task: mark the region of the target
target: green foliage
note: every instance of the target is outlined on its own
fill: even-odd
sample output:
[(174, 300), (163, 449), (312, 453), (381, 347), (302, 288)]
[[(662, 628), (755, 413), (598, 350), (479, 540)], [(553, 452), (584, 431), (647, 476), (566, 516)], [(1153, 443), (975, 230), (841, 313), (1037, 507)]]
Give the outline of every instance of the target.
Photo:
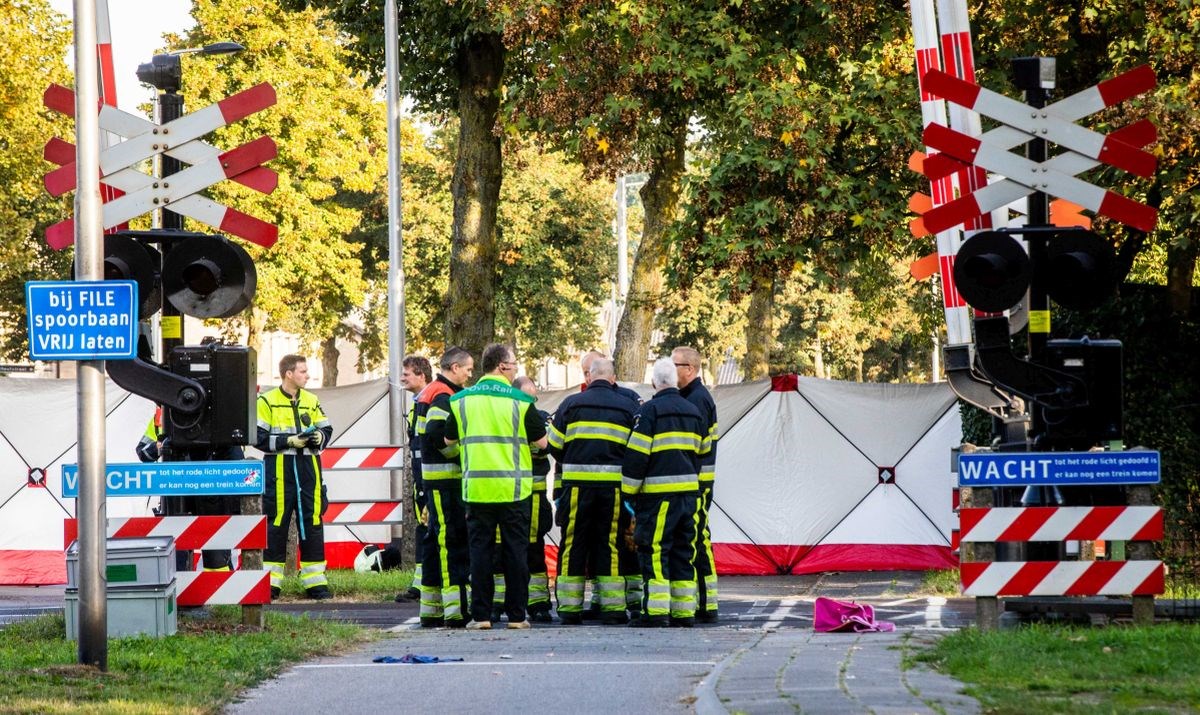
[[(532, 141), (510, 143), (505, 153), (506, 175), (499, 199), (500, 255), (494, 270), (497, 278), (496, 325), (499, 336), (516, 344), (521, 359), (531, 366), (550, 357), (566, 360), (569, 349), (593, 345), (599, 336), (594, 307), (607, 297), (615, 266), (609, 226), (610, 185), (586, 179), (580, 166)], [(421, 143), (405, 150), (404, 241), (408, 350), (436, 355), (444, 349), (445, 296), (449, 286), (451, 210), (450, 179), (457, 150), (457, 125), (451, 121), (435, 128)], [(371, 205), (363, 232), (371, 256), (386, 246), (386, 197), (382, 197)], [(386, 320), (385, 275), (379, 275), (373, 284), (364, 345)]]
[(0, 46), (7, 48), (0, 56), (0, 187), (0, 280), (0, 359), (24, 359), (28, 354), (24, 292), (25, 281), (68, 279), (73, 251), (54, 252), (44, 242), (44, 228), (71, 215), (71, 198), (52, 199), (42, 186), (42, 175), (54, 167), (42, 159), (43, 145), (54, 135), (74, 143), (72, 121), (43, 107), (42, 96), (51, 81), (69, 86), (71, 82), (64, 58), (71, 41), (69, 22), (42, 0), (0, 0)]
[(1053, 337), (1076, 338), (1086, 335), (1098, 338), (1116, 338), (1122, 341), (1124, 366), (1124, 444), (1162, 451), (1162, 481), (1156, 488), (1156, 499), (1167, 511), (1164, 557), (1177, 563), (1196, 547), (1196, 534), (1200, 532), (1200, 326), (1195, 319), (1178, 319), (1164, 312), (1165, 288), (1124, 284), (1119, 297), (1101, 309), (1080, 314), (1057, 313)]
[(267, 611), (265, 631), (253, 632), (240, 626), (240, 608), (217, 607), (210, 618), (200, 621), (181, 616), (178, 635), (162, 638), (139, 637), (110, 640), (107, 673), (77, 664), (77, 643), (65, 639), (64, 616), (54, 614), (0, 628), (0, 688), (4, 693), (3, 710), (15, 712), (62, 713), (94, 712), (115, 713), (154, 712), (191, 713), (217, 713), (241, 691), (280, 673), (288, 664), (310, 658), (339, 652), (370, 638), (371, 634), (356, 626), (336, 622), (295, 617)]
[(268, 197), (227, 181), (213, 188), (214, 198), (279, 226), (279, 242), (270, 249), (251, 248), (259, 275), (255, 310), (266, 316), (265, 330), (289, 330), (310, 346), (333, 336), (364, 301), (362, 245), (350, 240), (362, 222), (363, 207), (375, 193), (384, 191), (386, 171), (385, 114), (374, 88), (363, 74), (351, 71), (338, 28), (316, 11), (287, 12), (271, 1), (249, 7), (209, 0), (196, 0), (192, 11), (198, 26), (182, 38), (170, 38), (172, 46), (196, 46), (235, 37), (247, 50), (225, 58), (185, 59), (183, 91), (193, 107), (205, 105), (253, 85), (268, 81), (275, 87), (279, 103), (217, 133), (219, 145), (234, 147), (265, 134), (276, 140), (280, 155), (268, 165), (280, 174), (279, 187)]
[(499, 219), (501, 240), (496, 322), (498, 333), (517, 347), (521, 358), (530, 364), (552, 357), (565, 362), (571, 350), (596, 344), (599, 332), (595, 307), (608, 297), (616, 268), (609, 221), (611, 184), (585, 180), (581, 166), (569, 162), (563, 154), (510, 143), (506, 156), (506, 179), (501, 188)]
[(917, 659), (969, 684), (965, 692), (979, 699), (987, 712), (1002, 714), (1128, 712), (1142, 711), (1183, 712), (1200, 702), (1200, 662), (1194, 655), (1200, 648), (1200, 630), (1189, 624), (1161, 624), (1145, 628), (1086, 628), (1031, 626), (985, 633), (967, 628), (939, 639), (931, 650), (917, 655)]

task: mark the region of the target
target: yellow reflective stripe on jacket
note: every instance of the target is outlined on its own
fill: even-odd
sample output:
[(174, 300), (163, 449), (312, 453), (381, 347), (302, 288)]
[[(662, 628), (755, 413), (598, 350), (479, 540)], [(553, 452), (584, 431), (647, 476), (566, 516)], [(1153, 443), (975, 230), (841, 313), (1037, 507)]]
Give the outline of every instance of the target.
[(664, 432), (654, 436), (650, 452), (656, 452), (674, 449), (692, 450), (700, 453), (701, 440), (698, 434), (687, 432)]
[(668, 475), (648, 476), (643, 480), (642, 492), (648, 494), (682, 492), (697, 491), (699, 487), (697, 474), (682, 474), (678, 475)]
[(632, 431), (628, 428), (614, 423), (597, 421), (577, 421), (568, 425), (565, 437), (566, 442), (576, 439), (601, 439), (621, 443), (627, 442)]
[(600, 465), (563, 463), (561, 479), (565, 480), (599, 482), (610, 482), (614, 483), (620, 480), (622, 465)]
[(626, 447), (647, 455), (650, 454), (652, 442), (651, 437), (637, 432), (632, 432)]
[(565, 443), (565, 435), (551, 423), (547, 425), (547, 438), (549, 446), (550, 446), (556, 449), (562, 449)]

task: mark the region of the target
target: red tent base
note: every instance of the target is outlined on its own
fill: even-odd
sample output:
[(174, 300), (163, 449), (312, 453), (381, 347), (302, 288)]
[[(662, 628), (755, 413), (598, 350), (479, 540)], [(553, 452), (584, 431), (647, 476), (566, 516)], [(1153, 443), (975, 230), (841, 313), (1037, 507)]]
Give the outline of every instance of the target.
[(810, 546), (800, 545), (776, 545), (726, 544), (718, 543), (713, 545), (715, 559), (719, 575), (795, 575), (833, 571), (926, 570), (958, 568), (958, 563), (949, 546), (916, 545), (847, 544)]
[(0, 550), (0, 585), (50, 585), (65, 584), (67, 580), (65, 554), (63, 550)]

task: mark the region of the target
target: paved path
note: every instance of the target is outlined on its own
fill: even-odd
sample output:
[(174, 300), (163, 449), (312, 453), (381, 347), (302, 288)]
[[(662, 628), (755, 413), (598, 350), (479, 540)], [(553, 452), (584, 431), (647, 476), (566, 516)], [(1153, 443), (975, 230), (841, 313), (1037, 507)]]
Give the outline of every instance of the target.
[[(350, 655), (303, 664), (251, 691), (226, 711), (235, 715), (290, 713), (298, 701), (315, 711), (370, 712), (381, 707), (409, 711), (522, 713), (534, 709), (565, 709), (574, 714), (628, 712), (767, 713), (979, 713), (978, 703), (960, 694), (962, 684), (921, 667), (901, 670), (903, 654), (972, 621), (972, 600), (907, 596), (919, 587), (919, 574), (888, 573), (722, 579), (722, 624), (691, 629), (640, 630), (620, 627), (547, 625), (526, 631), (465, 632), (417, 627), (414, 605), (291, 604), (277, 607), (321, 617), (358, 615), (358, 620), (386, 628), (392, 635)], [(896, 633), (817, 634), (812, 631), (812, 603), (818, 595), (871, 602), (879, 618), (897, 623)], [(429, 665), (379, 664), (373, 658), (407, 653), (463, 658), (464, 662)]]
[[(524, 713), (554, 709), (577, 715), (626, 712), (713, 713), (941, 713), (950, 715), (979, 713), (978, 703), (960, 694), (962, 684), (919, 666), (902, 670), (903, 655), (973, 621), (974, 601), (910, 595), (919, 591), (920, 573), (877, 573), (721, 579), (722, 623), (693, 629), (633, 629), (622, 627), (548, 625), (525, 631), (472, 632), (418, 628), (415, 603), (280, 602), (271, 609), (357, 622), (387, 631), (386, 636), (351, 654), (299, 664), (245, 694), (225, 711), (233, 715), (308, 712), (364, 713), (433, 711), (441, 713)], [(878, 618), (896, 623), (896, 633), (817, 634), (812, 631), (812, 603), (818, 595), (872, 604)], [(62, 608), (62, 587), (0, 587), (0, 624)], [(415, 665), (373, 663), (373, 658), (407, 653), (464, 658), (462, 663)]]

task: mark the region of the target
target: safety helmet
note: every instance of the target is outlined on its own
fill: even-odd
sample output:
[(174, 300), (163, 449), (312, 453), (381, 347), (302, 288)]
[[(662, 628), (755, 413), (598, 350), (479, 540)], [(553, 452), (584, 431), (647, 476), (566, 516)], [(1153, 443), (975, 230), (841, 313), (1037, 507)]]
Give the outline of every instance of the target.
[(354, 563), (354, 567), (357, 572), (382, 571), (381, 561), (383, 553), (381, 549), (375, 544), (367, 544), (356, 557)]

